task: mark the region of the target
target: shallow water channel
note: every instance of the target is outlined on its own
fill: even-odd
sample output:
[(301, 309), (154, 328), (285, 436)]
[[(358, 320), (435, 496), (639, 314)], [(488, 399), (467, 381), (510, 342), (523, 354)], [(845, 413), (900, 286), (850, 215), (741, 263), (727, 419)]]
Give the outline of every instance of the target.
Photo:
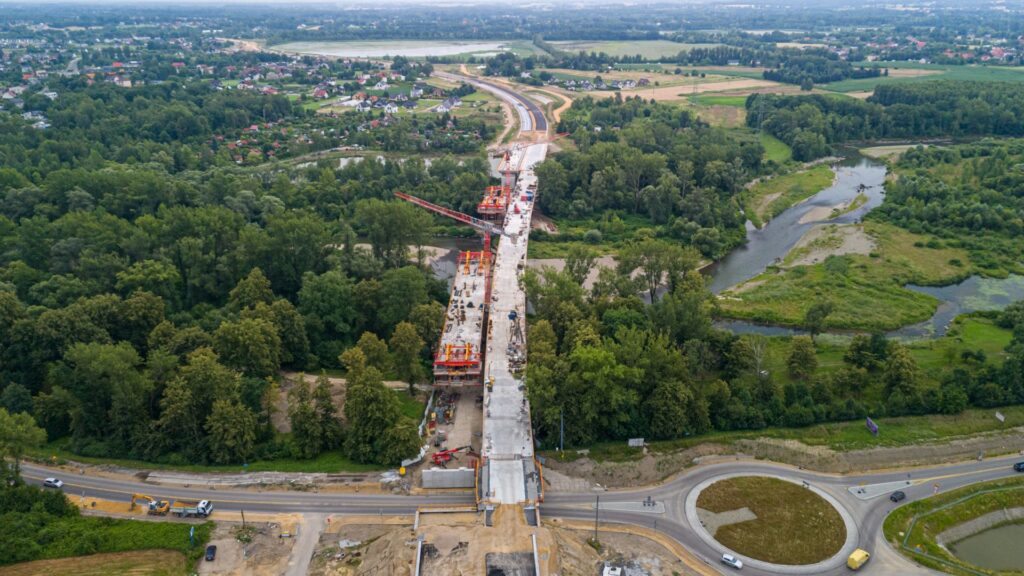
[(1009, 524), (987, 530), (971, 536), (952, 545), (950, 549), (957, 558), (976, 566), (991, 570), (1024, 570), (1024, 524)]
[(747, 243), (731, 252), (710, 269), (711, 279), (709, 287), (714, 294), (752, 278), (765, 271), (768, 266), (784, 257), (806, 232), (818, 222), (800, 223), (801, 218), (816, 207), (832, 207), (853, 201), (863, 186), (867, 202), (860, 207), (837, 218), (825, 221), (832, 223), (849, 223), (859, 221), (867, 212), (881, 204), (884, 197), (882, 185), (887, 171), (885, 165), (867, 157), (854, 155), (835, 165), (836, 178), (833, 185), (804, 201), (789, 208), (771, 220), (759, 230), (748, 223)]
[[(881, 204), (884, 198), (883, 185), (887, 170), (883, 163), (855, 154), (834, 167), (836, 179), (832, 186), (788, 209), (770, 221), (761, 229), (756, 229), (748, 221), (748, 243), (736, 249), (709, 269), (711, 291), (717, 293), (757, 276), (773, 263), (783, 258), (810, 228), (821, 221), (801, 223), (801, 218), (816, 207), (831, 207), (854, 200), (863, 184), (867, 202), (859, 208), (834, 219), (823, 221), (830, 223), (850, 223), (859, 221), (868, 212)], [(929, 320), (888, 332), (889, 337), (907, 339), (933, 338), (945, 335), (954, 319), (961, 314), (977, 311), (998, 310), (1017, 300), (1024, 299), (1024, 276), (1012, 275), (1005, 279), (971, 277), (957, 284), (941, 287), (906, 285), (907, 289), (931, 295), (941, 302), (935, 313)], [(753, 333), (775, 336), (807, 334), (803, 329), (766, 325), (737, 320), (720, 320), (715, 326), (738, 333)]]

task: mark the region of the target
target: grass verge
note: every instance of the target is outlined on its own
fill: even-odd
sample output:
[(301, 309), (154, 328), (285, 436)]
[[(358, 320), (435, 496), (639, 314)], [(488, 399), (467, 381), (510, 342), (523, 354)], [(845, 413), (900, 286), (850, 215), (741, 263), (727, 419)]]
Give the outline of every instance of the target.
[[(972, 485), (918, 501), (899, 507), (886, 518), (883, 527), (885, 537), (903, 554), (927, 566), (952, 574), (973, 574), (977, 571), (989, 573), (974, 566), (970, 572), (956, 568), (970, 566), (957, 558), (935, 540), (938, 535), (949, 528), (994, 511), (1024, 505), (1024, 478), (1012, 478)], [(938, 562), (921, 554), (912, 553), (900, 547), (903, 542), (909, 547), (924, 554), (943, 559), (946, 563)], [(910, 528), (915, 517), (919, 520)]]
[(99, 465), (111, 465), (142, 470), (171, 470), (200, 473), (231, 473), (276, 471), (281, 472), (322, 473), (351, 472), (370, 472), (384, 469), (381, 466), (355, 463), (337, 451), (325, 452), (313, 459), (299, 459), (283, 458), (250, 462), (245, 468), (241, 465), (212, 465), (156, 463), (133, 459), (103, 458), (80, 456), (68, 450), (66, 438), (49, 443), (43, 448), (30, 450), (26, 455), (41, 462), (62, 464), (71, 461)]
[(725, 546), (744, 555), (764, 561), (789, 565), (808, 564), (825, 560), (838, 552), (846, 540), (846, 528), (841, 516), (835, 508), (820, 496), (797, 484), (774, 478), (751, 476), (717, 481), (699, 493), (697, 507), (716, 513), (720, 513), (747, 507), (756, 515), (756, 519), (719, 527), (714, 537)]

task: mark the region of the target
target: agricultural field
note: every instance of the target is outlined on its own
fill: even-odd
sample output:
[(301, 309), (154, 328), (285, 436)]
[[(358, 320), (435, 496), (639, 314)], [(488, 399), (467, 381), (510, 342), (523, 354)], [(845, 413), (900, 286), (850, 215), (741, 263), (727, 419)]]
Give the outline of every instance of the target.
[(529, 40), (499, 41), (451, 41), (429, 40), (404, 40), (325, 42), (290, 42), (269, 47), (270, 51), (347, 58), (381, 58), (397, 56), (403, 56), (411, 58), (424, 58), (432, 56), (484, 56), (510, 50), (518, 55), (528, 56), (539, 52)]
[(846, 93), (872, 91), (878, 84), (900, 82), (915, 82), (937, 80), (984, 81), (989, 82), (1024, 82), (1024, 67), (980, 66), (936, 65), (910, 63), (894, 65), (890, 63), (862, 63), (866, 66), (889, 67), (889, 75), (873, 78), (851, 79), (820, 85), (819, 88), (835, 92)]
[(695, 44), (679, 43), (667, 40), (606, 41), (591, 41), (556, 41), (551, 43), (554, 47), (567, 52), (575, 52), (579, 51), (605, 53), (611, 56), (632, 56), (639, 55), (646, 59), (655, 59), (676, 56), (679, 52), (684, 51), (697, 47), (711, 47), (718, 46), (718, 44)]

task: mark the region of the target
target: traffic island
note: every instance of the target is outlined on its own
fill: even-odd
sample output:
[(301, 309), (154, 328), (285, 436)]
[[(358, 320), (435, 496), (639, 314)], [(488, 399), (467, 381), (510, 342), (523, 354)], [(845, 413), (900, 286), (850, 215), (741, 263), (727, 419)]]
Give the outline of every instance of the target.
[(731, 553), (741, 558), (745, 564), (758, 569), (790, 574), (810, 573), (839, 567), (856, 546), (856, 527), (849, 512), (831, 495), (809, 484), (769, 475), (724, 475), (705, 481), (692, 490), (686, 499), (686, 518), (695, 531), (707, 544), (724, 553)]

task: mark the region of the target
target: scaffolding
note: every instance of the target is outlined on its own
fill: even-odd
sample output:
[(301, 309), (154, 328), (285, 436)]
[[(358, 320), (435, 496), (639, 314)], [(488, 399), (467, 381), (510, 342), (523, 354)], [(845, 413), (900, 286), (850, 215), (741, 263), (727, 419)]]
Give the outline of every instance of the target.
[(482, 354), (486, 300), (490, 278), (490, 254), (486, 252), (465, 251), (460, 253), (444, 324), (433, 366), (435, 386), (476, 386), (482, 384)]

